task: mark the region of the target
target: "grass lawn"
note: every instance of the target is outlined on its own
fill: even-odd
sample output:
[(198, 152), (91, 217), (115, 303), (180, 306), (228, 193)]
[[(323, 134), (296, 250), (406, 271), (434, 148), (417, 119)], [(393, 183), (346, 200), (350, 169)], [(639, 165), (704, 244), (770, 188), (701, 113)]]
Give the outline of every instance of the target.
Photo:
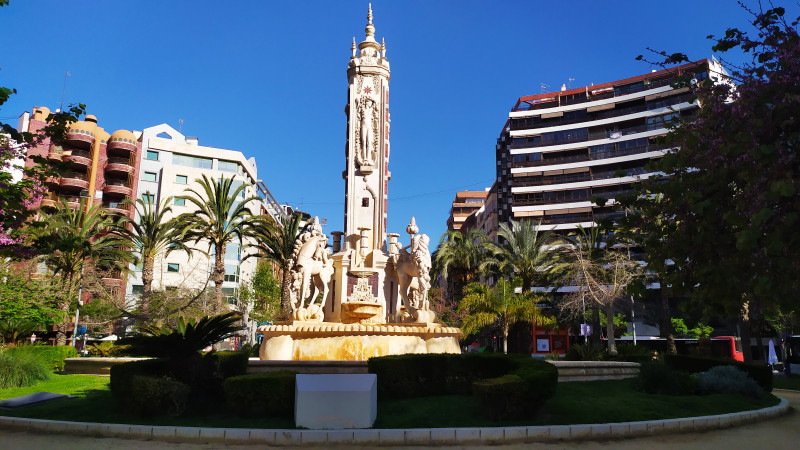
[(773, 387), (776, 389), (780, 389), (795, 390), (800, 391), (800, 375), (790, 375), (786, 376), (773, 376)]
[[(443, 396), (379, 401), (375, 428), (460, 427), (529, 425), (552, 425), (582, 423), (601, 423), (648, 420), (727, 413), (776, 405), (779, 399), (771, 395), (759, 400), (734, 395), (678, 396), (651, 395), (634, 390), (635, 380), (611, 380), (605, 381), (560, 383), (555, 396), (544, 404), (538, 416), (524, 421), (493, 422), (482, 418), (480, 404), (470, 396)], [(230, 414), (222, 404), (218, 414), (201, 416), (189, 414), (181, 417), (143, 417), (131, 416), (118, 410), (108, 388), (108, 378), (80, 375), (57, 375), (51, 380), (29, 388), (0, 390), (0, 399), (41, 391), (71, 394), (78, 398), (58, 400), (45, 404), (12, 411), (1, 411), (2, 415), (75, 421), (185, 426), (260, 428), (295, 428), (292, 418), (240, 417)]]

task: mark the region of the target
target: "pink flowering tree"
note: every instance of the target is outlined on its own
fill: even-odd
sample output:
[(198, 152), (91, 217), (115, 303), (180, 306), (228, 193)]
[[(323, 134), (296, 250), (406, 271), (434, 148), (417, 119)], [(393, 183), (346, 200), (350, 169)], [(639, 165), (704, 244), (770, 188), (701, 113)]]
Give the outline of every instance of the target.
[[(627, 225), (647, 250), (664, 286), (701, 303), (706, 310), (739, 317), (743, 341), (749, 341), (750, 316), (763, 316), (781, 305), (794, 302), (800, 287), (800, 259), (795, 255), (800, 242), (800, 91), (800, 39), (797, 29), (798, 20), (785, 19), (785, 9), (778, 7), (751, 11), (754, 33), (730, 27), (722, 37), (709, 36), (715, 52), (739, 51), (753, 58), (741, 66), (725, 65), (730, 74), (717, 84), (697, 74), (689, 74), (681, 83), (693, 88), (701, 108), (696, 115), (676, 121), (665, 143), (680, 150), (669, 152), (652, 168), (666, 175), (642, 182), (643, 195), (628, 202), (632, 212)], [(663, 65), (689, 61), (686, 55), (656, 52), (664, 56)], [(746, 359), (750, 359), (749, 346), (744, 346)]]

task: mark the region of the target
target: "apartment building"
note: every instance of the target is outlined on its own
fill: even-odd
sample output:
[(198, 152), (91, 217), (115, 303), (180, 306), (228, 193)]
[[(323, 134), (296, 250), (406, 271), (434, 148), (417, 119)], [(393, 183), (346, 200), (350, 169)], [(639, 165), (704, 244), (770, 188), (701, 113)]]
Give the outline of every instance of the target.
[[(698, 81), (724, 71), (716, 60), (701, 60), (672, 68), (607, 83), (547, 93), (522, 97), (515, 104), (497, 141), (496, 160), (498, 219), (501, 223), (528, 218), (540, 220), (543, 227), (567, 232), (580, 226), (589, 227), (602, 218), (625, 214), (616, 206), (615, 198), (631, 191), (634, 183), (651, 176), (644, 168), (650, 160), (662, 157), (668, 150), (654, 141), (656, 137), (666, 135), (671, 118), (690, 115), (699, 107), (688, 87), (672, 88), (677, 76), (687, 75)], [(598, 207), (596, 199), (607, 199)]]
[[(171, 217), (197, 209), (192, 203), (178, 197), (187, 194), (187, 189), (193, 189), (203, 195), (203, 190), (197, 182), (204, 175), (214, 180), (234, 177), (234, 188), (243, 183), (249, 186), (240, 194), (242, 200), (260, 194), (263, 199), (266, 187), (257, 177), (257, 166), (254, 158), (247, 159), (241, 152), (199, 145), (197, 137), (187, 137), (168, 125), (164, 124), (144, 129), (140, 137), (142, 160), (137, 176), (139, 181), (139, 198), (156, 203), (171, 197)], [(190, 255), (182, 251), (171, 252), (168, 256), (161, 255), (155, 262), (153, 288), (174, 287), (192, 289), (198, 289), (204, 287), (213, 267), (214, 257), (207, 241), (189, 245), (197, 250)], [(222, 289), (230, 303), (234, 300), (241, 282), (250, 279), (256, 268), (256, 259), (242, 260), (244, 256), (243, 248), (250, 242), (234, 242), (227, 246), (225, 256), (225, 280)], [(283, 211), (273, 205), (274, 199), (256, 202), (250, 207), (253, 213), (279, 214)], [(142, 290), (141, 267), (137, 267), (134, 275), (130, 281), (127, 295), (138, 295)], [(208, 287), (212, 287), (213, 283), (209, 282)]]
[(468, 191), (458, 191), (455, 198), (452, 203), (450, 215), (447, 221), (448, 230), (453, 231), (460, 231), (466, 220), (483, 206), (488, 195), (488, 191)]

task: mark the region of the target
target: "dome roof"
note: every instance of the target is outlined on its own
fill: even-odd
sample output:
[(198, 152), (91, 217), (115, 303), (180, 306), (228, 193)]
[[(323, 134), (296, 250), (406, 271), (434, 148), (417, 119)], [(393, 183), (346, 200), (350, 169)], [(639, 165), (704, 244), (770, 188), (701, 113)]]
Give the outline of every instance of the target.
[(135, 136), (131, 131), (125, 130), (118, 130), (112, 133), (110, 139), (109, 137), (109, 142), (119, 141), (132, 144), (135, 144), (137, 140)]
[(96, 129), (96, 125), (93, 123), (80, 121), (82, 122), (76, 122), (69, 124), (69, 133), (78, 133), (88, 135), (94, 137), (95, 135), (94, 133)]

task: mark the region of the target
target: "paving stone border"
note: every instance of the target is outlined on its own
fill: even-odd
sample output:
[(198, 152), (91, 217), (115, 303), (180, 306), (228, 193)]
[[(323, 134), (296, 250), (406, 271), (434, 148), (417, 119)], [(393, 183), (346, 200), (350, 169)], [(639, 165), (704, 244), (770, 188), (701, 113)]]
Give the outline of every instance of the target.
[(364, 429), (352, 430), (284, 430), (227, 428), (179, 427), (73, 422), (0, 416), (0, 427), (20, 430), (53, 433), (178, 442), (240, 444), (264, 444), (272, 446), (366, 445), (377, 446), (439, 446), (443, 445), (500, 444), (613, 439), (661, 434), (709, 430), (744, 425), (780, 416), (789, 411), (789, 402), (782, 397), (778, 405), (762, 409), (718, 415), (649, 421), (551, 426), (491, 427), (477, 428)]

